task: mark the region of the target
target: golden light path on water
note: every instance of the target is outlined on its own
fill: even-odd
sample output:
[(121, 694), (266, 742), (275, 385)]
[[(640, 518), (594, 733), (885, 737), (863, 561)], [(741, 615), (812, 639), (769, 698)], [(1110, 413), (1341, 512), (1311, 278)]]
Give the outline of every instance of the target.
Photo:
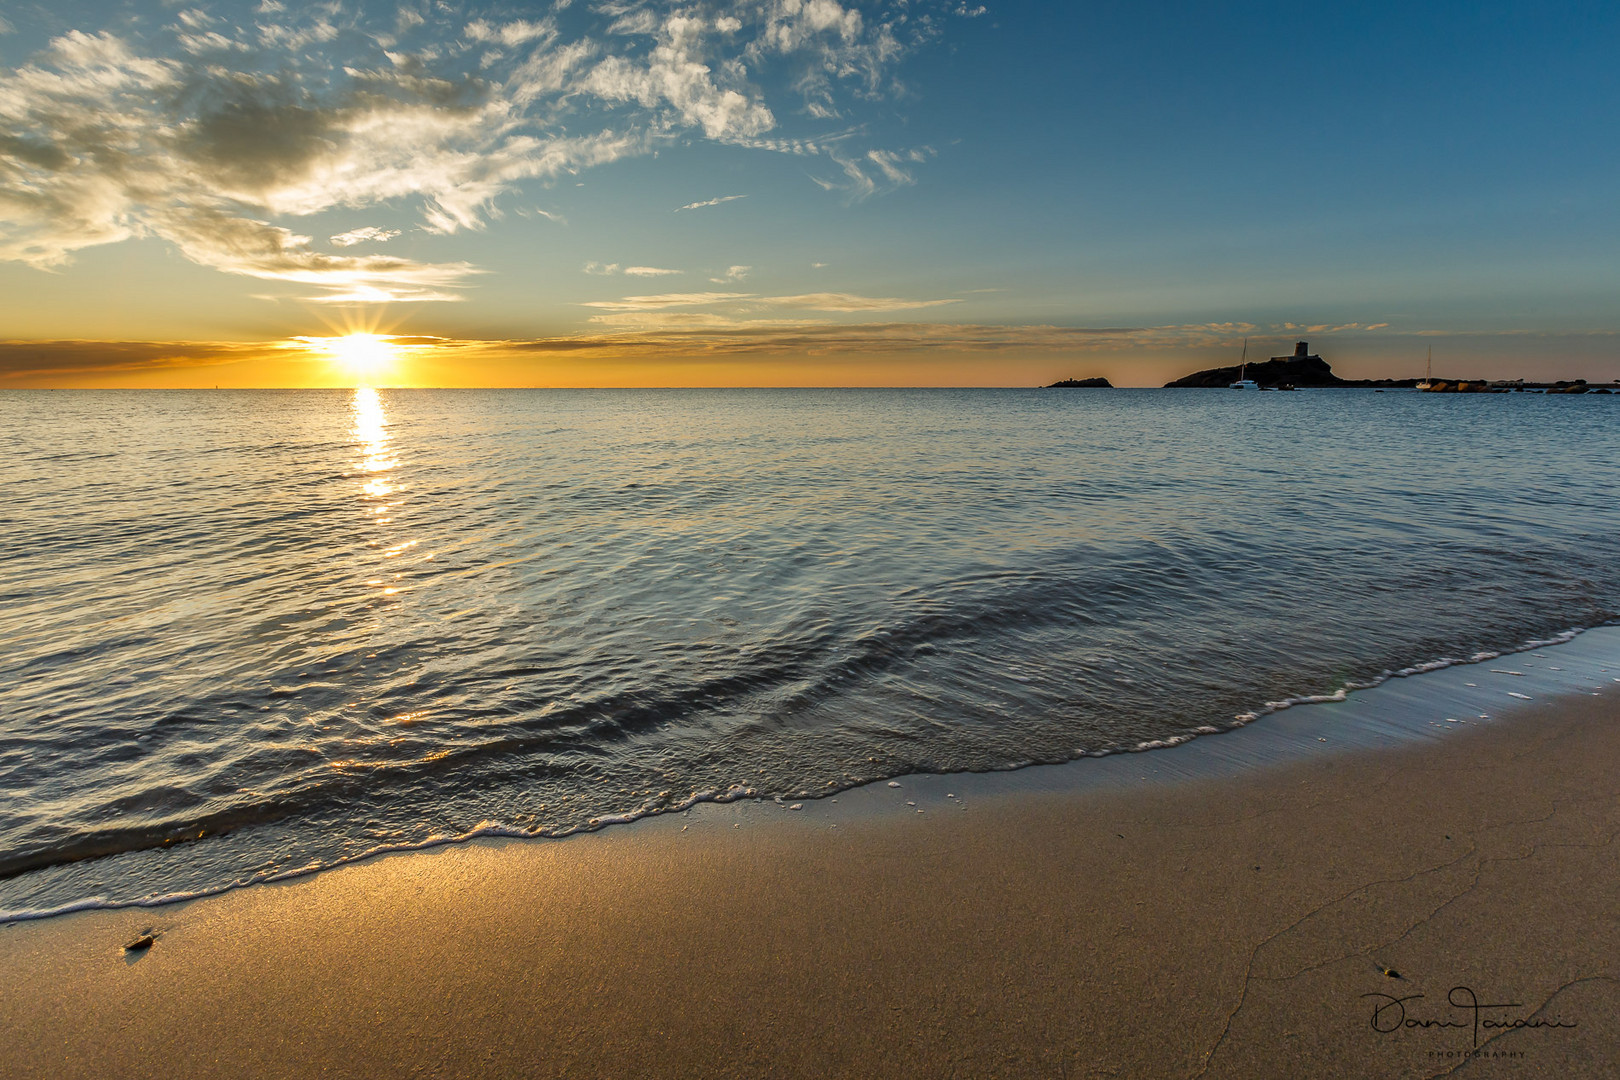
[[(389, 428), (389, 417), (382, 395), (374, 386), (356, 386), (348, 402), (352, 423), (351, 436), (360, 456), (346, 475), (358, 480), (358, 496), (369, 512), (367, 547), (378, 551), (379, 563), (368, 567), (362, 585), (365, 592), (398, 601), (403, 573), (383, 571), (398, 564), (384, 562), (398, 557), (419, 543), (416, 539), (397, 540), (399, 526), (393, 517), (406, 492), (394, 474), (401, 464)], [(382, 746), (397, 747), (400, 741), (391, 735), (354, 735), (342, 744), (343, 756), (327, 761), (329, 768), (341, 772), (387, 769), (390, 763), (377, 757)], [(389, 725), (406, 727), (428, 716), (424, 710), (410, 710), (388, 718)], [(424, 760), (432, 760), (443, 754), (429, 753)]]
[[(359, 473), (361, 498), (369, 504), (374, 525), (382, 527), (394, 525), (392, 513), (398, 508), (399, 486), (391, 475), (399, 464), (388, 429), (388, 419), (380, 393), (374, 387), (362, 386), (354, 389), (351, 404), (354, 438), (362, 457), (356, 464)], [(381, 547), (383, 559), (396, 557), (414, 545), (415, 540), (389, 544), (381, 535), (368, 542), (370, 547)], [(368, 587), (381, 589), (384, 595), (394, 595), (400, 591), (395, 582), (401, 575), (395, 574), (392, 580), (373, 578), (366, 581)]]
[[(375, 388), (363, 386), (355, 388), (352, 403), (354, 436), (363, 456), (359, 464), (364, 479), (363, 490), (367, 497), (382, 503), (395, 489), (386, 475), (398, 465), (387, 430), (387, 418), (380, 396)], [(385, 502), (375, 508), (374, 513), (381, 515), (392, 509)]]

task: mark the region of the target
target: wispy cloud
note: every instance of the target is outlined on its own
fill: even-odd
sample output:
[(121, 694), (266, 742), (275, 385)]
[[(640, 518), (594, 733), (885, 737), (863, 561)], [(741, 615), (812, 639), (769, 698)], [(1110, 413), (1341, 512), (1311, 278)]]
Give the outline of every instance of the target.
[[(957, 298), (919, 299), (862, 296), (853, 294), (828, 292), (778, 296), (731, 292), (694, 292), (622, 297), (616, 300), (587, 301), (583, 306), (612, 311), (642, 311), (684, 307), (705, 307), (724, 306), (735, 312), (749, 313), (761, 311), (809, 311), (835, 313), (881, 312), (930, 308), (959, 303)], [(732, 269), (746, 271), (746, 266)]]
[(727, 284), (740, 281), (747, 277), (753, 268), (747, 265), (731, 265), (722, 276), (710, 278), (711, 282), (718, 284)]
[(559, 35), (555, 25), (551, 20), (529, 21), (521, 19), (498, 25), (493, 24), (483, 19), (475, 19), (465, 27), (465, 36), (470, 40), (485, 43), (494, 43), (509, 46), (515, 46), (542, 39), (553, 40)]
[(927, 308), (959, 303), (959, 298), (930, 299), (876, 298), (844, 293), (818, 293), (760, 298), (759, 303), (782, 309), (799, 309), (832, 312), (875, 312)]
[(69, 374), (126, 373), (223, 365), (262, 357), (270, 350), (266, 345), (255, 343), (67, 340), (50, 341), (0, 341), (0, 379), (14, 382)]
[[(725, 9), (674, 2), (601, 3), (528, 19), (469, 18), (442, 5), (368, 15), (347, 6), (227, 2), (107, 29), (71, 29), (22, 66), (0, 72), (0, 255), (45, 269), (63, 267), (82, 249), (144, 236), (165, 240), (192, 260), (221, 271), (312, 287), (329, 299), (453, 300), (477, 269), (470, 264), (320, 253), (296, 226), (296, 220), (338, 209), (411, 214), (427, 235), (483, 229), (500, 214), (500, 199), (529, 182), (547, 182), (693, 137), (750, 148), (768, 142), (838, 162), (854, 196), (913, 180), (918, 151), (856, 150), (858, 126), (823, 135), (782, 131), (779, 115), (833, 117), (898, 91), (890, 77), (899, 57), (933, 37), (948, 0), (919, 0), (864, 12), (832, 0), (772, 0)], [(338, 234), (331, 243), (342, 248), (406, 227), (393, 222)], [(787, 82), (801, 100), (775, 109), (762, 88)], [(746, 197), (726, 195), (677, 208), (692, 211)]]
[(583, 269), (586, 274), (596, 276), (608, 276), (621, 275), (635, 277), (652, 277), (675, 276), (682, 274), (682, 270), (641, 265), (622, 266), (618, 263), (604, 263), (592, 261), (586, 263)]
[(1341, 324), (1309, 324), (1283, 323), (1277, 328), (1283, 331), (1294, 333), (1311, 333), (1315, 334), (1334, 333), (1355, 330), (1377, 330), (1386, 328), (1391, 324), (1384, 322), (1368, 324), (1356, 322)]
[(830, 150), (827, 156), (842, 169), (843, 175), (839, 178), (811, 175), (811, 180), (825, 191), (844, 191), (850, 201), (859, 201), (877, 194), (916, 183), (914, 167), (929, 160), (934, 154), (933, 148), (924, 147), (905, 151), (870, 150), (858, 158), (849, 156), (839, 149)]
[[(685, 310), (705, 303), (691, 296), (655, 298), (672, 302), (661, 307), (652, 304), (597, 318), (602, 333), (574, 335), (564, 339), (572, 351), (588, 346), (606, 351), (670, 351), (749, 355), (847, 354), (917, 352), (997, 353), (1026, 351), (1063, 353), (1097, 351), (1140, 352), (1229, 349), (1246, 335), (1284, 332), (1281, 327), (1241, 323), (1199, 323), (1141, 327), (1119, 326), (1080, 327), (1039, 324), (1005, 325), (950, 322), (820, 322)], [(537, 340), (520, 347), (544, 350), (546, 342)]]
[(747, 298), (750, 294), (714, 292), (677, 293), (626, 297), (616, 300), (588, 301), (582, 306), (610, 310), (635, 311), (679, 307), (706, 306), (725, 301)]
[(347, 247), (367, 242), (386, 242), (401, 235), (400, 229), (385, 229), (373, 226), (366, 226), (328, 237), (334, 246)]
[(699, 209), (720, 205), (729, 202), (747, 198), (746, 194), (738, 194), (718, 197), (703, 201), (695, 202), (678, 207), (674, 211), (678, 212)]

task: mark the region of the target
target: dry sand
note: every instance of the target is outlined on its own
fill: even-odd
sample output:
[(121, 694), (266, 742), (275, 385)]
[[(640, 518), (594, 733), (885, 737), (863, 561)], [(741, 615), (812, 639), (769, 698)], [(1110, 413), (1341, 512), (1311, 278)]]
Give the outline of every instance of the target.
[[(1075, 795), (1025, 793), (972, 800), (962, 809), (846, 818), (721, 808), (560, 841), (478, 843), (371, 860), (304, 879), (159, 909), (92, 912), (0, 928), (0, 1073), (7, 1077), (480, 1076), (1220, 1077), (1617, 1076), (1620, 1065), (1620, 694), (1528, 710), (1511, 722), (1427, 744), (1331, 757), (1230, 778)], [(1374, 1006), (1405, 997), (1405, 1019), (1464, 1025), (1374, 1030)], [(120, 946), (151, 928), (157, 944), (133, 959)], [(1482, 1025), (1519, 1020), (1572, 1025), (1503, 1030)], [(1477, 1033), (1461, 987), (1486, 1006)], [(1394, 1005), (1378, 1016), (1384, 1027), (1402, 1020)]]

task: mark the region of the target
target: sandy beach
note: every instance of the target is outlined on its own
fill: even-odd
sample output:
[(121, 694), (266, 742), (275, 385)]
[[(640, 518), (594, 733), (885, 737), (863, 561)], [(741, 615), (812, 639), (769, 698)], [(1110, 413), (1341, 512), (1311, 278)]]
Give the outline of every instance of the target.
[[(90, 912), (0, 927), (4, 1077), (243, 1076), (854, 1076), (1251, 1077), (1602, 1076), (1620, 1059), (1620, 769), (1620, 700), (1613, 692), (1527, 708), (1511, 721), (1397, 749), (1349, 752), (1232, 777), (1085, 794), (1015, 793), (843, 818), (723, 806), (558, 841), (488, 841), (378, 858), (309, 877), (167, 907)], [(133, 955), (122, 947), (149, 930), (156, 944)]]

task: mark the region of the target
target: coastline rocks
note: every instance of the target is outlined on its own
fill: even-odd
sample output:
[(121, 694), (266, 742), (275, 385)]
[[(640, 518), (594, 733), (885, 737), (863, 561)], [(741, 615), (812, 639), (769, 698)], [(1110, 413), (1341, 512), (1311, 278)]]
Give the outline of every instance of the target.
[(1113, 388), (1108, 379), (1100, 377), (1083, 379), (1065, 379), (1051, 384), (1046, 388)]
[(1487, 382), (1483, 380), (1435, 380), (1428, 386), (1419, 388), (1422, 392), (1435, 393), (1501, 393), (1522, 392), (1554, 394), (1610, 393), (1607, 389), (1591, 387), (1584, 380), (1562, 381), (1551, 383), (1528, 383), (1521, 379), (1510, 381)]
[(1436, 380), (1426, 387), (1420, 387), (1421, 392), (1430, 393), (1499, 393), (1508, 391), (1501, 389), (1493, 389), (1485, 381), (1456, 381)]

